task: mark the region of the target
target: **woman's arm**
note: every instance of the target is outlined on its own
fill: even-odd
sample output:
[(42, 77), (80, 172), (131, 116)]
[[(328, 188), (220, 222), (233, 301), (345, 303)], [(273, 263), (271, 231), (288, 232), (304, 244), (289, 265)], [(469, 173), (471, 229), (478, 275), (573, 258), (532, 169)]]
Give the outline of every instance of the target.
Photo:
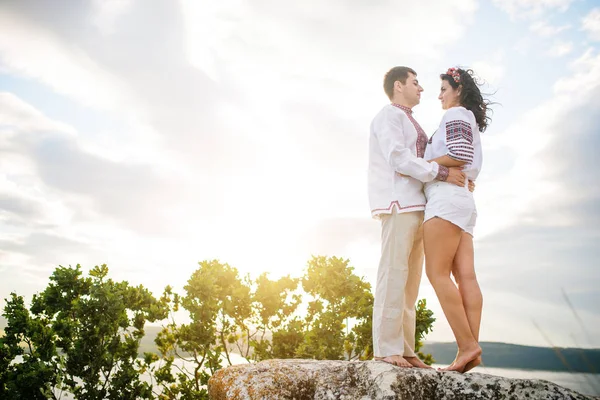
[[(448, 168), (453, 167), (460, 167), (466, 164), (466, 162), (462, 161), (456, 160), (446, 155), (439, 157), (428, 161), (430, 161), (430, 162), (434, 161), (441, 165), (448, 167)], [(469, 181), (469, 191), (474, 193), (475, 185), (474, 181), (470, 180)]]
[(444, 155), (428, 161), (434, 161), (440, 165), (442, 165), (448, 167), (460, 167), (466, 164), (468, 162), (464, 161), (457, 160), (447, 155)]

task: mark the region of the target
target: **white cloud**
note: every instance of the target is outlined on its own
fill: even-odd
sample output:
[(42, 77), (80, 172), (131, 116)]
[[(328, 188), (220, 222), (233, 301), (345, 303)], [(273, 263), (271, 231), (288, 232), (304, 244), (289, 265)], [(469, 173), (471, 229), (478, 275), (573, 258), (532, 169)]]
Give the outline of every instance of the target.
[(557, 41), (552, 46), (547, 52), (546, 54), (551, 57), (562, 57), (568, 54), (570, 54), (573, 49), (573, 43), (571, 42)]
[(561, 97), (561, 100), (569, 104), (573, 108), (592, 99), (589, 97), (600, 85), (600, 53), (593, 48), (589, 48), (580, 57), (576, 59), (570, 64), (570, 69), (575, 73), (571, 76), (562, 77), (555, 83), (554, 88), (556, 95)]
[[(186, 191), (179, 186), (181, 180), (176, 176), (171, 175), (172, 169), (159, 169), (160, 163), (144, 164), (129, 161), (117, 162), (85, 151), (81, 145), (81, 135), (68, 125), (51, 119), (29, 104), (9, 93), (0, 93), (0, 151), (0, 179), (0, 191), (4, 196), (24, 205), (12, 210), (23, 213), (22, 218), (26, 220), (32, 206), (38, 215), (28, 222), (69, 225), (74, 214), (81, 219), (93, 219), (104, 220), (118, 217), (121, 222), (139, 224), (141, 210), (151, 206), (151, 201), (164, 202), (173, 196), (183, 196)], [(169, 208), (170, 203), (155, 214), (153, 225), (160, 226), (160, 214)], [(122, 192), (123, 196), (117, 195), (118, 190)]]
[(498, 87), (506, 72), (506, 69), (504, 65), (504, 52), (499, 51), (483, 60), (476, 61), (472, 64), (472, 68), (479, 78), (491, 86)]
[(594, 8), (583, 18), (582, 23), (582, 29), (587, 32), (590, 39), (594, 41), (600, 41), (600, 8)]
[(2, 254), (2, 270), (12, 278), (0, 281), (0, 293), (6, 293), (18, 289), (21, 294), (39, 290), (46, 280), (52, 269), (60, 263), (90, 261), (93, 257), (93, 251), (88, 247), (90, 230), (79, 230), (75, 221), (82, 218), (90, 204), (74, 196), (58, 191), (46, 185), (40, 175), (35, 158), (29, 150), (35, 143), (57, 140), (77, 141), (77, 132), (69, 125), (52, 119), (11, 93), (0, 93), (0, 246), (4, 250)]
[[(290, 4), (267, 0), (255, 1), (230, 1), (211, 6), (201, 3), (182, 0), (183, 9), (186, 15), (187, 47), (192, 61), (211, 76), (216, 76), (215, 66), (219, 64), (221, 73), (236, 78), (236, 84), (243, 86), (260, 96), (259, 101), (277, 102), (281, 96), (305, 91), (295, 85), (302, 77), (346, 85), (360, 76), (379, 75), (402, 59), (437, 59), (444, 45), (454, 42), (463, 34), (476, 9), (476, 2), (468, 0), (452, 2), (436, 1), (429, 7), (408, 7), (402, 3), (391, 3), (387, 6), (357, 2), (351, 3), (339, 0), (329, 2), (311, 1)], [(403, 32), (419, 32), (410, 40), (402, 41), (401, 46), (395, 38), (400, 24)], [(443, 23), (445, 27), (445, 35), (439, 35), (437, 29)], [(390, 23), (390, 15), (395, 19)]]
[(75, 129), (71, 126), (67, 124), (49, 119), (39, 111), (12, 94), (7, 92), (0, 92), (0, 126), (4, 133), (0, 138), (6, 140), (8, 133), (6, 132), (11, 127), (19, 126), (17, 127), (23, 131), (54, 132), (62, 132), (66, 134), (75, 135)]
[(531, 49), (534, 43), (533, 38), (528, 36), (525, 36), (516, 41), (513, 47), (513, 49), (521, 55), (526, 55)]
[(134, 0), (92, 0), (92, 6), (93, 10), (90, 18), (92, 23), (99, 29), (102, 34), (107, 35), (115, 33), (115, 25), (119, 18), (130, 10)]
[[(154, 77), (150, 71), (145, 75), (138, 70), (149, 71), (145, 65), (138, 65), (132, 76), (113, 62), (109, 63), (111, 69), (97, 60), (106, 60), (100, 46), (88, 39), (95, 34), (85, 29), (75, 38), (66, 40), (57, 30), (49, 29), (45, 23), (40, 23), (26, 13), (16, 12), (7, 7), (0, 6), (0, 69), (4, 73), (38, 81), (77, 104), (105, 113), (101, 117), (113, 121), (111, 128), (116, 130), (93, 135), (82, 135), (77, 137), (78, 145), (90, 154), (117, 162), (140, 162), (160, 164), (162, 169), (171, 170), (179, 168), (179, 161), (169, 148), (165, 148), (167, 139), (173, 136), (171, 131), (168, 136), (156, 130), (154, 125), (162, 112), (172, 115), (171, 109), (177, 106), (142, 91), (156, 83), (156, 76), (167, 76), (163, 71), (157, 71)], [(80, 18), (88, 17), (100, 25), (104, 33), (114, 33), (113, 24), (118, 18), (124, 17), (134, 4), (133, 0), (116, 0), (107, 2), (95, 0)], [(122, 39), (114, 37), (102, 39), (118, 54)], [(176, 120), (185, 119), (185, 115), (172, 117), (170, 128)], [(166, 95), (175, 98), (180, 93), (168, 93)], [(138, 48), (129, 48), (128, 53), (134, 53)], [(19, 127), (26, 130), (28, 126), (20, 123)], [(141, 75), (145, 78), (142, 82), (137, 81)], [(61, 99), (64, 104), (69, 100)]]
[[(504, 131), (494, 138), (494, 148), (486, 152), (487, 160), (501, 154), (503, 159), (508, 155), (515, 155), (515, 160), (511, 169), (502, 175), (482, 177), (478, 192), (478, 208), (481, 204), (481, 229), (479, 233), (484, 236), (500, 229), (530, 221), (545, 223), (536, 212), (538, 204), (543, 204), (548, 208), (571, 202), (576, 194), (559, 190), (562, 176), (556, 176), (553, 169), (548, 167), (549, 160), (545, 157), (545, 153), (551, 144), (561, 139), (564, 135), (562, 123), (568, 120), (573, 112), (592, 101), (600, 84), (600, 57), (591, 48), (571, 65), (572, 75), (558, 80), (554, 86), (554, 97), (526, 112)], [(568, 223), (568, 215), (557, 215), (553, 223)], [(484, 139), (484, 152), (488, 145)]]
[(218, 47), (229, 40), (234, 32), (235, 27), (246, 11), (245, 2), (241, 0), (207, 1), (180, 0), (181, 9), (187, 34), (186, 41), (186, 49), (189, 61), (215, 81), (219, 80), (219, 71), (216, 57)]
[(56, 198), (42, 190), (34, 162), (28, 155), (23, 153), (21, 147), (14, 142), (20, 138), (28, 136), (30, 141), (41, 140), (50, 136), (67, 138), (73, 140), (76, 136), (76, 130), (67, 124), (52, 120), (30, 105), (10, 93), (0, 92), (0, 198), (1, 208), (0, 217), (5, 223), (16, 224), (25, 224), (31, 226), (51, 225), (67, 221), (71, 213), (66, 206), (60, 203)]
[(493, 0), (495, 5), (509, 14), (514, 19), (532, 19), (537, 18), (549, 11), (557, 11), (562, 12), (566, 11), (574, 0)]
[[(174, 263), (181, 268), (193, 268), (198, 254), (197, 247), (200, 242), (212, 248), (211, 239), (226, 243), (226, 232), (219, 233), (218, 229), (210, 230), (209, 222), (202, 218), (194, 218), (193, 214), (177, 215), (178, 208), (193, 209), (189, 202), (201, 208), (201, 200), (186, 193), (185, 187), (194, 184), (188, 181), (183, 187), (176, 185), (177, 177), (173, 177), (166, 183), (152, 175), (153, 166), (138, 167), (129, 163), (117, 163), (87, 153), (78, 146), (79, 134), (71, 126), (51, 119), (29, 104), (10, 93), (0, 93), (0, 227), (1, 269), (12, 278), (0, 281), (0, 293), (7, 293), (12, 290), (28, 295), (44, 286), (52, 270), (60, 264), (64, 265), (82, 263), (85, 269), (102, 262), (125, 267), (112, 272), (114, 276), (141, 283), (159, 292), (169, 273), (164, 266)], [(172, 232), (193, 227), (197, 230), (200, 220), (209, 234), (202, 236), (198, 234), (182, 239), (162, 240), (145, 238), (144, 231), (153, 231), (158, 236), (178, 237)], [(175, 277), (172, 282), (183, 283)]]
[(530, 30), (539, 36), (544, 37), (549, 37), (554, 36), (561, 32), (565, 31), (571, 28), (571, 26), (567, 24), (567, 25), (556, 26), (548, 24), (547, 22), (542, 20), (543, 21), (536, 21), (530, 26)]
[(106, 71), (91, 58), (81, 49), (70, 45), (64, 42), (52, 32), (34, 24), (7, 9), (0, 8), (0, 63), (5, 71), (39, 80), (59, 93), (64, 94), (73, 98), (85, 105), (104, 110), (120, 111), (127, 110), (133, 113), (136, 103), (126, 84), (117, 77)]

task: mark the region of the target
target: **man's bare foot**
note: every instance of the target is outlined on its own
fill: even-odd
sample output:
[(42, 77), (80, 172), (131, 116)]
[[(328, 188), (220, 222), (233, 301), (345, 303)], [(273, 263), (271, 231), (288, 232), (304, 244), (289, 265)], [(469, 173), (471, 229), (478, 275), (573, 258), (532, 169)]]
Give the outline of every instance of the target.
[(413, 366), (407, 361), (402, 357), (398, 355), (392, 355), (394, 356), (380, 357), (375, 357), (373, 358), (377, 361), (382, 361), (399, 367), (408, 368), (412, 368)]
[(475, 359), (467, 363), (463, 371), (463, 373), (467, 372), (472, 369), (481, 364), (482, 361), (481, 356), (480, 356)]
[(464, 372), (466, 365), (470, 362), (474, 361), (481, 356), (481, 348), (477, 345), (472, 348), (468, 350), (460, 352), (460, 350), (454, 362), (448, 367), (439, 369), (441, 371), (449, 371)]
[(406, 357), (405, 355), (404, 359), (412, 365), (412, 366), (417, 368), (432, 369), (432, 367), (428, 365), (423, 362), (417, 357), (416, 356), (412, 357)]

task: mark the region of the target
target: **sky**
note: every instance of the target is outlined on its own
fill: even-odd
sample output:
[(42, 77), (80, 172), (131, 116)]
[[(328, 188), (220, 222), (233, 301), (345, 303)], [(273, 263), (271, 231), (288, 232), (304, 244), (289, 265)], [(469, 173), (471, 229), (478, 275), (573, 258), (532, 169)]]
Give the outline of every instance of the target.
[[(28, 298), (44, 289), (56, 266), (81, 264), (85, 270), (106, 262), (112, 278), (146, 286), (158, 295), (167, 283), (181, 290), (201, 260), (219, 259), (254, 277), (266, 271), (273, 279), (283, 275), (301, 276), (312, 254), (348, 258), (356, 273), (374, 284), (380, 251), (380, 224), (370, 217), (366, 184), (369, 124), (374, 116), (389, 101), (382, 90), (383, 74), (393, 66), (406, 65), (414, 68), (425, 91), (413, 114), (431, 136), (443, 115), (438, 98), (439, 74), (452, 66), (471, 67), (484, 82), (483, 89), (495, 103), (492, 124), (482, 136), (484, 163), (475, 191), (478, 216), (475, 238), (476, 269), (485, 299), (481, 340), (541, 346), (600, 347), (600, 206), (598, 155), (600, 148), (600, 3), (590, 0), (327, 1), (286, 2), (271, 0), (120, 0), (56, 1), (0, 0), (0, 299), (14, 291)], [(432, 288), (424, 275), (419, 294), (438, 317), (428, 341), (454, 341)]]

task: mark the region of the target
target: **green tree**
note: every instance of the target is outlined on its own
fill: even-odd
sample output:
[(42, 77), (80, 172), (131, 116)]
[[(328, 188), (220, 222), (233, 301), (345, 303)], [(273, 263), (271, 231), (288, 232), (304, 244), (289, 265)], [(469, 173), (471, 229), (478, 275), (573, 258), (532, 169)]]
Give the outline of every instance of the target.
[(58, 267), (52, 275), (48, 286), (40, 295), (34, 295), (30, 309), (26, 308), (23, 298), (13, 293), (6, 303), (3, 314), (8, 322), (4, 337), (0, 338), (0, 359), (2, 371), (0, 375), (0, 392), (2, 399), (36, 399), (60, 397), (60, 391), (71, 392), (76, 399), (126, 399), (153, 398), (152, 387), (139, 379), (144, 367), (137, 357), (140, 340), (144, 335), (144, 325), (146, 321), (153, 321), (165, 318), (166, 310), (143, 286), (133, 287), (126, 282), (116, 282), (107, 278), (108, 270), (106, 265), (93, 267), (88, 277), (82, 277), (81, 266), (74, 268)]
[(0, 399), (44, 399), (54, 396), (52, 392), (55, 386), (60, 384), (61, 377), (57, 372), (59, 365), (59, 360), (55, 358), (56, 352), (53, 335), (46, 322), (41, 318), (35, 319), (26, 307), (23, 297), (11, 293), (10, 299), (6, 299), (6, 304), (3, 315), (7, 318), (7, 326), (4, 331), (4, 335), (0, 340)]
[[(304, 340), (297, 350), (296, 355), (300, 357), (308, 357), (318, 359), (368, 358), (372, 357), (371, 346), (371, 332), (373, 297), (370, 290), (370, 284), (354, 274), (354, 268), (348, 265), (350, 261), (335, 257), (314, 256), (309, 262), (302, 283), (303, 290), (312, 298), (308, 303), (307, 314), (305, 320), (305, 331)], [(349, 324), (353, 325), (350, 331)]]
[(225, 356), (225, 361), (231, 365), (230, 354), (240, 331), (246, 330), (246, 325), (251, 317), (251, 304), (250, 283), (248, 278), (241, 279), (237, 269), (216, 260), (199, 262), (199, 267), (192, 275), (184, 288), (186, 295), (180, 298), (168, 288), (162, 298), (163, 304), (169, 307), (172, 312), (177, 312), (180, 306), (189, 313), (190, 323), (178, 325), (172, 317), (169, 324), (163, 328), (156, 340), (161, 356), (161, 363), (157, 366), (152, 364), (159, 359), (148, 354), (146, 364), (161, 389), (161, 399), (208, 399), (207, 385), (208, 380), (216, 370), (221, 368), (221, 355)]
[(257, 361), (272, 358), (288, 358), (292, 356), (300, 340), (298, 336), (302, 329), (300, 321), (291, 318), (302, 300), (301, 294), (293, 292), (298, 288), (299, 280), (284, 276), (277, 280), (268, 279), (268, 274), (262, 273), (253, 283), (255, 289), (252, 295), (252, 315), (250, 323), (244, 325), (245, 330), (240, 341), (248, 347), (243, 348), (238, 347), (242, 356)]
[(433, 316), (433, 312), (426, 307), (426, 299), (419, 299), (416, 308), (416, 324), (415, 351), (421, 360), (428, 365), (432, 365), (435, 361), (431, 354), (424, 354), (419, 350), (422, 348), (425, 335), (431, 332), (433, 323), (436, 320)]
[[(373, 297), (370, 284), (354, 274), (354, 268), (349, 265), (349, 261), (335, 257), (315, 256), (309, 261), (302, 280), (302, 287), (309, 297), (306, 309), (306, 315), (302, 322), (297, 321), (285, 332), (279, 333), (288, 341), (287, 352), (283, 355), (292, 357), (290, 350), (291, 345), (298, 345), (292, 356), (321, 359), (357, 359), (367, 360), (373, 358), (372, 345), (372, 323)], [(423, 298), (418, 303), (416, 308), (417, 322), (415, 338), (417, 355), (430, 366), (434, 361), (431, 355), (419, 352), (426, 334), (430, 332), (434, 321), (433, 312), (426, 307), (426, 302)]]
[[(35, 295), (28, 310), (23, 298), (13, 293), (6, 303), (3, 314), (8, 321), (4, 337), (0, 338), (0, 399), (32, 399), (59, 398), (61, 390), (72, 393), (76, 399), (129, 399), (138, 398), (181, 399), (207, 399), (207, 381), (224, 363), (231, 365), (230, 353), (234, 350), (251, 361), (273, 358), (305, 357), (319, 359), (371, 359), (371, 323), (373, 300), (369, 284), (357, 276), (347, 260), (334, 257), (312, 257), (302, 278), (283, 277), (272, 281), (265, 273), (253, 281), (247, 276), (241, 277), (237, 269), (216, 260), (201, 262), (184, 287), (185, 296), (180, 296), (168, 286), (158, 301), (145, 289), (109, 279), (106, 265), (93, 268), (88, 277), (82, 277), (81, 268), (57, 268), (50, 278), (50, 284), (41, 294)], [(167, 319), (155, 341), (161, 355), (146, 353), (143, 360), (137, 359), (140, 341), (144, 334), (145, 322)], [(421, 348), (424, 337), (431, 329), (433, 314), (422, 299), (417, 306), (417, 351)], [(174, 315), (182, 311), (189, 313), (189, 323), (177, 325)], [(151, 383), (141, 382), (140, 375), (149, 372)], [(419, 354), (426, 363), (434, 362), (431, 356)]]

